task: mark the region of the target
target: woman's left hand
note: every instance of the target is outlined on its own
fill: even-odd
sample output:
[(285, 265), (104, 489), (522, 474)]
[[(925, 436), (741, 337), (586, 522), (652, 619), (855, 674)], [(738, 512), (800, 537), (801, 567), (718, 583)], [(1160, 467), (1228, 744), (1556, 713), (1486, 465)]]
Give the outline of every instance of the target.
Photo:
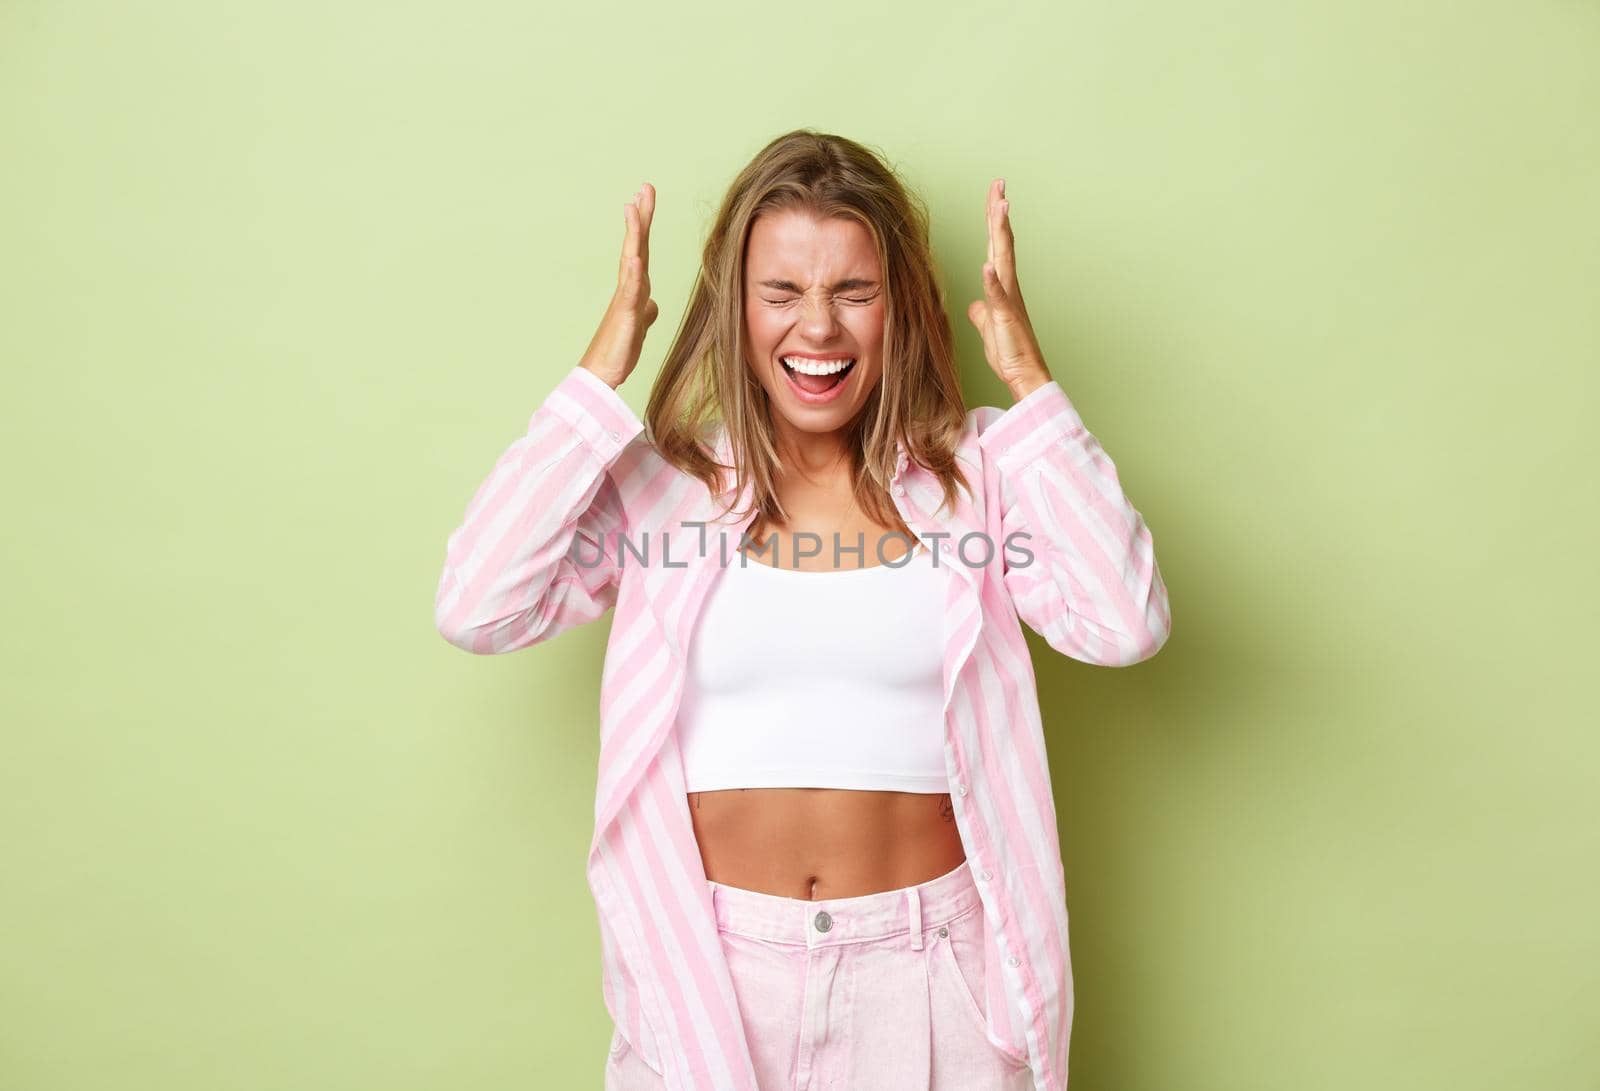
[(1014, 240), (1009, 219), (1009, 202), (1005, 198), (1004, 179), (996, 179), (990, 186), (987, 200), (988, 256), (983, 268), (985, 299), (972, 302), (967, 309), (968, 316), (981, 335), (986, 358), (990, 366), (1018, 400), (1051, 380), (1025, 307), (1015, 269)]

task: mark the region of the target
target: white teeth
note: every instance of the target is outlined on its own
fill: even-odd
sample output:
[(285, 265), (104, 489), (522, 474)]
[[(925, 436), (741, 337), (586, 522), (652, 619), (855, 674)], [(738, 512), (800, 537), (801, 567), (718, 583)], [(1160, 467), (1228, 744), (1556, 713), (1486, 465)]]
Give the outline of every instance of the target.
[(830, 361), (821, 361), (796, 357), (783, 357), (782, 361), (795, 370), (810, 375), (829, 375), (838, 373), (854, 361), (854, 357)]

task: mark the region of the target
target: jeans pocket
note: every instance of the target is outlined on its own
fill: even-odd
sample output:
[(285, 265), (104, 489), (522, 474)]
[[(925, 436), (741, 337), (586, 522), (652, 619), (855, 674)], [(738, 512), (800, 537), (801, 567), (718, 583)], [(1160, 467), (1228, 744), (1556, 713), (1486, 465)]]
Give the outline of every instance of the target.
[(967, 1025), (996, 1056), (1011, 1066), (1027, 1066), (1028, 1058), (996, 1044), (989, 1036), (986, 1010), (979, 998), (986, 994), (984, 955), (983, 917), (981, 906), (948, 922), (936, 932), (932, 942), (932, 956), (937, 964), (936, 972), (949, 996), (951, 1002)]

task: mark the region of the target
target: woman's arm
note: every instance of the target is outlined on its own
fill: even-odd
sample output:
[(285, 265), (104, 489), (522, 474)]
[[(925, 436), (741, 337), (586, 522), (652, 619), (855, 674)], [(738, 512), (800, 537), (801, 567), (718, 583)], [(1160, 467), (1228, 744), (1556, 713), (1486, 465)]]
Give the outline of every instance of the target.
[[(1167, 593), (1158, 568), (1148, 527), (1122, 491), (1116, 469), (1047, 368), (1019, 285), (1004, 179), (993, 180), (987, 196), (988, 254), (982, 270), (984, 298), (969, 305), (968, 315), (983, 339), (986, 360), (1017, 400), (1011, 408), (981, 407), (976, 411), (980, 447), (998, 485), (1003, 541), (996, 546), (1002, 558), (1004, 582), (1020, 617), (1059, 651), (1083, 662), (1112, 666), (1132, 665), (1156, 654), (1171, 630)], [(1026, 553), (1013, 564), (1012, 535), (1024, 535), (1019, 544)]]
[(644, 425), (613, 387), (584, 367), (574, 366), (532, 415), (526, 434), (511, 444), (476, 491), (458, 528), (449, 535), (444, 566), (437, 588), (435, 614), (437, 630), (454, 646), (479, 654), (502, 654), (545, 641), (565, 630), (596, 619), (615, 604), (619, 579), (618, 540), (626, 531), (625, 513), (608, 469)]
[(1003, 580), (1020, 617), (1058, 651), (1083, 662), (1124, 667), (1152, 657), (1171, 632), (1168, 595), (1155, 559), (1150, 531), (1122, 490), (1116, 468), (1054, 379), (1036, 387), (1006, 411), (986, 406), (977, 410), (980, 448), (993, 463), (999, 486), (1003, 541), (995, 546), (1003, 557)]

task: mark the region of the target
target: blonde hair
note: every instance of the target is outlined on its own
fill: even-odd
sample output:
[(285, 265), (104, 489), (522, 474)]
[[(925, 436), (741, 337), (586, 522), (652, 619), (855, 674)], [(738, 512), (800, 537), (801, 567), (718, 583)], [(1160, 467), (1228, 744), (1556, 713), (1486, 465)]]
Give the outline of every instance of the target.
[[(874, 521), (909, 534), (886, 490), (896, 466), (896, 441), (904, 443), (909, 458), (941, 478), (946, 505), (955, 506), (957, 481), (972, 490), (955, 457), (966, 413), (955, 366), (953, 335), (930, 246), (926, 208), (879, 156), (854, 140), (799, 128), (773, 139), (741, 170), (728, 189), (704, 245), (700, 267), (684, 314), (649, 397), (645, 415), (655, 447), (668, 462), (703, 480), (714, 495), (723, 488), (722, 470), (732, 469), (734, 498), (753, 480), (753, 508), (780, 524), (788, 519), (773, 488), (780, 467), (769, 397), (746, 361), (744, 280), (746, 246), (753, 221), (762, 213), (799, 209), (820, 218), (849, 218), (860, 222), (873, 237), (883, 274), (886, 303), (881, 381), (850, 426), (852, 474), (857, 505)], [(736, 466), (724, 467), (705, 443), (716, 423), (726, 424)]]

